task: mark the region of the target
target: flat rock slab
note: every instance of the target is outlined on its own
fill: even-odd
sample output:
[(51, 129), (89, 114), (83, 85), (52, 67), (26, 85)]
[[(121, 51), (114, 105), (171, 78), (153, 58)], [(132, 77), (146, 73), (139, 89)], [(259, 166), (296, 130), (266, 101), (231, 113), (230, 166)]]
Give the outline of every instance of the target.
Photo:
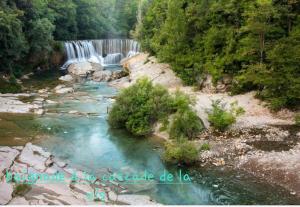
[(45, 163), (48, 158), (50, 157), (50, 153), (43, 151), (43, 149), (37, 146), (35, 146), (30, 143), (28, 143), (24, 148), (21, 153), (19, 160), (21, 163), (26, 164), (36, 169), (36, 170), (43, 171), (46, 169)]
[(1, 182), (0, 185), (0, 205), (4, 205), (8, 203), (12, 198), (13, 189), (13, 185), (9, 183), (3, 182)]
[(4, 174), (6, 169), (10, 168), (12, 166), (13, 162), (20, 152), (18, 150), (7, 147), (0, 147), (0, 179)]

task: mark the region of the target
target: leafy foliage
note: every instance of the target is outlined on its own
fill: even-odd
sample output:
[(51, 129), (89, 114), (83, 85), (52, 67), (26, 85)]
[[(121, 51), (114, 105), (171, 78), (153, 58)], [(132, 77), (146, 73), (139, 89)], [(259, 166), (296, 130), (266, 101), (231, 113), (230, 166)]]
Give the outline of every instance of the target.
[(198, 151), (193, 143), (193, 142), (183, 139), (183, 140), (172, 142), (168, 141), (165, 145), (165, 152), (163, 157), (165, 161), (171, 163), (175, 163), (190, 164), (196, 161), (198, 156)]
[[(191, 100), (185, 95), (177, 91), (174, 95), (170, 95), (166, 89), (161, 86), (153, 85), (152, 82), (145, 78), (137, 81), (137, 83), (122, 91), (118, 96), (115, 103), (110, 111), (108, 120), (111, 126), (117, 128), (124, 128), (135, 135), (141, 136), (150, 134), (152, 132), (153, 124), (159, 121), (164, 123), (165, 121), (166, 129), (169, 129), (170, 136), (175, 139), (184, 138), (193, 139), (203, 128), (202, 122), (190, 107)], [(171, 114), (175, 114), (171, 123), (168, 122), (168, 118)]]
[(247, 0), (243, 1), (235, 0), (201, 0), (197, 1), (185, 0), (172, 1), (166, 0), (152, 0), (138, 28), (137, 37), (140, 41), (144, 49), (157, 56), (161, 61), (169, 63), (177, 74), (189, 85), (200, 85), (204, 75), (211, 74), (215, 83), (227, 74), (234, 77), (233, 93), (239, 93), (251, 90), (258, 90), (258, 96), (270, 103), (270, 107), (275, 110), (285, 107), (291, 107), (299, 105), (300, 101), (299, 89), (300, 85), (299, 80), (300, 50), (299, 46), (300, 14), (300, 1), (296, 0), (291, 1), (265, 0)]
[(13, 76), (16, 70), (20, 73), (28, 68), (35, 69), (39, 67), (47, 69), (58, 64), (53, 62), (53, 52), (57, 52), (53, 46), (58, 44), (55, 41), (83, 39), (95, 39), (120, 37), (127, 38), (136, 21), (136, 16), (138, 0), (43, 0), (1, 0), (0, 3), (0, 66), (0, 71)]
[(195, 112), (190, 109), (186, 109), (188, 110), (179, 110), (175, 115), (171, 124), (169, 131), (170, 137), (174, 139), (178, 139), (183, 138), (192, 139), (196, 137), (204, 128), (201, 120), (197, 115)]
[(212, 106), (212, 111), (208, 112), (208, 119), (212, 126), (216, 129), (222, 131), (226, 130), (228, 127), (236, 122), (236, 118), (240, 115), (244, 113), (244, 111), (241, 107), (237, 107), (237, 103), (236, 102), (231, 104), (231, 108), (229, 111), (225, 109), (226, 105), (221, 103), (221, 100), (216, 100), (218, 101), (213, 101)]
[(209, 144), (208, 143), (204, 143), (201, 147), (200, 150), (203, 151), (209, 151), (211, 148)]

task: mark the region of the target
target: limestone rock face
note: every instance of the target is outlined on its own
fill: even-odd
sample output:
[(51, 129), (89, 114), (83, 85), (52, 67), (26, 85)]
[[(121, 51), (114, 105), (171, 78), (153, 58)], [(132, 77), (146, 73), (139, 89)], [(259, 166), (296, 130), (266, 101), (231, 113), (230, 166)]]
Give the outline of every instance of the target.
[(80, 63), (75, 63), (71, 64), (68, 68), (68, 72), (71, 74), (79, 76), (85, 76), (90, 73), (96, 70), (97, 69), (93, 68), (92, 64), (88, 62), (78, 62)]

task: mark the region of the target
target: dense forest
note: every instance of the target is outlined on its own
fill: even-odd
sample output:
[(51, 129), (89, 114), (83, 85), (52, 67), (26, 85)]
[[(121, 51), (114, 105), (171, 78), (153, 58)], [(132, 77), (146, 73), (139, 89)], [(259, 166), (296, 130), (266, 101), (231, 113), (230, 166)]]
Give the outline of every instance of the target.
[(60, 41), (81, 39), (120, 38), (134, 37), (140, 41), (143, 49), (153, 55), (157, 56), (160, 61), (169, 63), (186, 84), (200, 86), (208, 74), (212, 76), (215, 84), (223, 78), (229, 76), (233, 78), (231, 92), (235, 94), (254, 90), (258, 91), (258, 97), (267, 100), (275, 111), (283, 107), (290, 107), (299, 106), (300, 96), (300, 0), (153, 0), (0, 0), (0, 72), (8, 74), (13, 78), (18, 77), (25, 71), (30, 71), (37, 68), (50, 68), (61, 64), (62, 45)]
[(174, 71), (183, 79), (186, 84), (198, 86), (203, 81), (203, 77), (208, 74), (212, 76), (215, 83), (222, 79), (225, 75), (233, 77), (231, 93), (239, 93), (258, 89), (258, 96), (268, 101), (271, 107), (276, 110), (287, 106), (292, 107), (300, 104), (300, 1), (296, 0), (178, 0), (153, 0), (144, 2), (143, 18), (137, 26), (135, 35), (142, 44), (143, 49), (158, 57), (160, 61), (170, 63)]
[(44, 68), (49, 68), (53, 64), (60, 64), (59, 52), (62, 50), (62, 45), (58, 42), (64, 40), (93, 39), (121, 37), (127, 38), (135, 24), (138, 4), (138, 0), (0, 0), (0, 9), (0, 71), (17, 77), (26, 71), (30, 71), (39, 67)]

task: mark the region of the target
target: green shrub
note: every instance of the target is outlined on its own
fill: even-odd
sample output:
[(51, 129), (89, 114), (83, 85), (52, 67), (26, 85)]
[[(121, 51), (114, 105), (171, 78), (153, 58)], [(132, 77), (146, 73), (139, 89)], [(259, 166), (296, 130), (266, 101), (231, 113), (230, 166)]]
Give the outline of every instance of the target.
[(5, 79), (0, 78), (0, 93), (18, 93), (22, 92), (22, 90), (21, 85), (20, 85), (17, 83), (15, 78), (13, 77), (12, 77), (8, 80), (10, 81), (3, 80)]
[[(126, 129), (134, 135), (143, 136), (150, 134), (153, 128), (153, 124), (159, 121), (164, 124), (159, 130), (165, 131), (169, 129), (170, 136), (173, 138), (185, 138), (192, 139), (204, 128), (200, 118), (196, 114), (190, 107), (192, 100), (186, 95), (178, 91), (171, 96), (166, 89), (161, 86), (156, 85), (154, 86), (149, 80), (144, 78), (137, 81), (137, 83), (122, 91), (118, 96), (115, 103), (110, 111), (108, 120), (112, 128), (122, 128)], [(173, 121), (169, 124), (169, 117), (171, 114), (175, 114)]]
[(197, 115), (195, 112), (188, 108), (188, 109), (183, 110), (179, 110), (175, 115), (170, 127), (169, 133), (171, 138), (178, 139), (182, 138), (186, 138), (190, 140), (196, 137), (204, 128), (201, 120)]
[(202, 147), (201, 145), (200, 151), (209, 151), (211, 148), (209, 144), (210, 143), (204, 143), (203, 145), (202, 143)]
[(31, 186), (27, 184), (20, 184), (16, 185), (16, 186), (13, 193), (14, 196), (24, 196), (27, 192), (31, 190)]
[(241, 107), (237, 107), (237, 103), (236, 102), (231, 104), (231, 109), (228, 111), (225, 109), (226, 105), (221, 103), (220, 99), (216, 101), (213, 101), (212, 106), (212, 111), (208, 112), (208, 120), (215, 129), (222, 131), (226, 130), (227, 128), (236, 122), (236, 118), (240, 115), (244, 113), (244, 111)]
[(300, 114), (298, 114), (297, 116), (296, 114), (295, 121), (296, 125), (299, 126), (300, 126)]
[(165, 147), (165, 151), (163, 157), (165, 161), (169, 163), (173, 163), (190, 164), (196, 161), (198, 156), (198, 151), (195, 146), (192, 142), (185, 139), (182, 139), (177, 141), (171, 142), (166, 142)]
[(151, 133), (153, 124), (159, 120), (163, 119), (170, 113), (171, 109), (171, 97), (166, 89), (160, 86), (155, 86), (147, 79), (142, 79), (137, 81), (137, 83), (126, 89), (121, 92), (117, 98), (115, 103), (110, 111), (108, 120), (111, 126), (115, 128), (125, 128), (130, 132), (135, 135), (142, 136)]

